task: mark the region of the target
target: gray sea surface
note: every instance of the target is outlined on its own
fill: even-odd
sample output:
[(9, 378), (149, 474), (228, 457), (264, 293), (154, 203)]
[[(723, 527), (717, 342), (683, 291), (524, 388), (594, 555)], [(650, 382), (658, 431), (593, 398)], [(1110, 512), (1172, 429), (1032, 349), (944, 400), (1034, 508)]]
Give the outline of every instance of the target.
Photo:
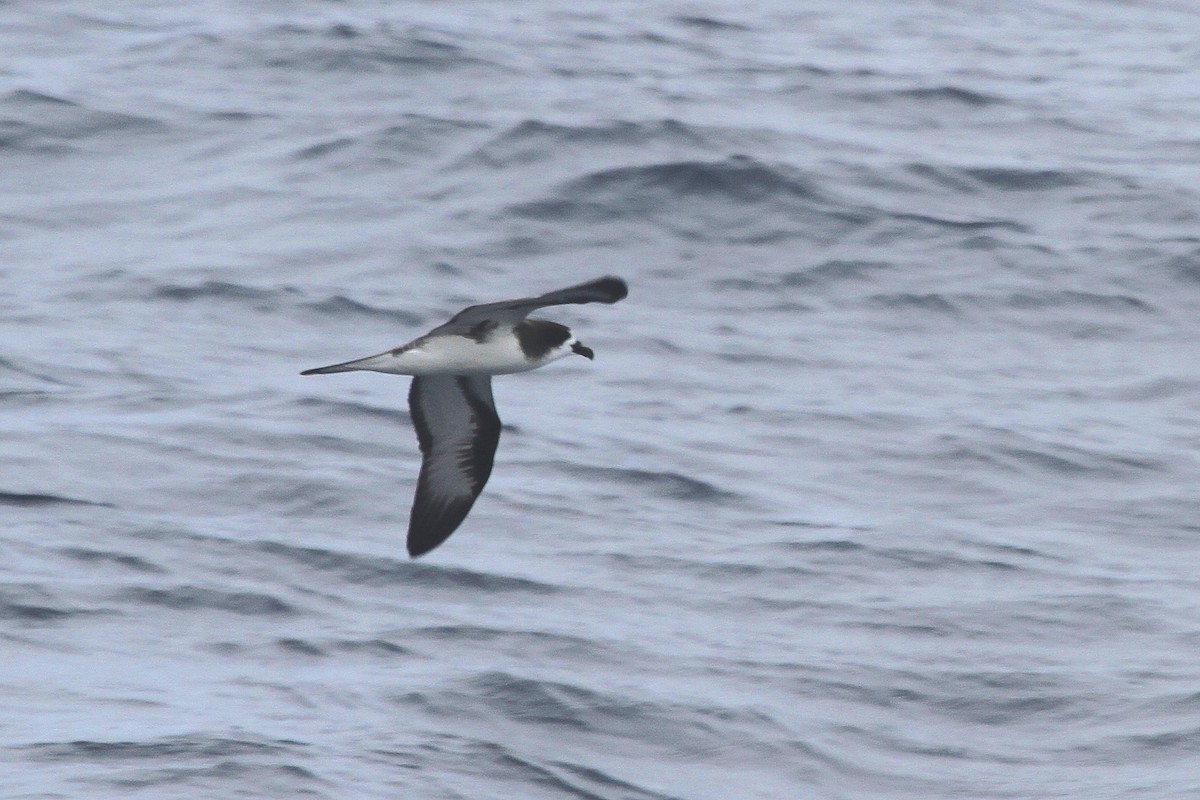
[[(635, 2), (21, 2), (0, 7), (0, 798), (569, 798), (590, 800), (1200, 798), (1200, 5), (1156, 0)], [(298, 371), (399, 346), (471, 303), (536, 293), (609, 273), (630, 281), (624, 303), (549, 309), (598, 354), (494, 381), (504, 431), (492, 480), (461, 530), (427, 558), (409, 561), (403, 539), (420, 458), (406, 408), (407, 379), (369, 373), (302, 379)]]

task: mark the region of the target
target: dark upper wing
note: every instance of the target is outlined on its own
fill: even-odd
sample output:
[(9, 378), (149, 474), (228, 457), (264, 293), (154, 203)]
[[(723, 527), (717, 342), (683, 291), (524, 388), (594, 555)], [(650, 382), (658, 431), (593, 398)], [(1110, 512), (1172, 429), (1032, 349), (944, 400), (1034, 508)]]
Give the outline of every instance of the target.
[(429, 552), (447, 539), (465, 518), (490, 476), (501, 427), (494, 405), (490, 376), (465, 376), (436, 375), (414, 377), (409, 395), (410, 411), (423, 457), (407, 538), (408, 552), (414, 557)]
[(566, 304), (582, 304), (594, 302), (615, 303), (628, 295), (628, 289), (625, 281), (612, 275), (533, 297), (509, 300), (471, 306), (459, 312), (449, 321), (432, 332), (455, 333), (468, 330), (480, 322), (489, 320), (493, 321), (516, 323), (538, 308)]

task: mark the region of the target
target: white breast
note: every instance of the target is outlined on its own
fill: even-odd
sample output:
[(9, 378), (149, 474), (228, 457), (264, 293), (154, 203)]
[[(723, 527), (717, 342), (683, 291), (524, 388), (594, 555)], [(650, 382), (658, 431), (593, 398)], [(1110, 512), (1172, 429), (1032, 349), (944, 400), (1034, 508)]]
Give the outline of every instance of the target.
[(515, 337), (510, 335), (496, 336), (482, 343), (464, 336), (450, 335), (420, 340), (411, 347), (392, 357), (391, 366), (384, 371), (410, 375), (456, 374), (505, 374), (531, 370), (544, 363), (531, 361), (525, 357)]
[(572, 337), (537, 361), (526, 358), (515, 335), (509, 332), (480, 343), (469, 336), (443, 335), (422, 338), (394, 350), (312, 371), (307, 374), (362, 370), (404, 375), (497, 375), (528, 371), (570, 354), (576, 338)]

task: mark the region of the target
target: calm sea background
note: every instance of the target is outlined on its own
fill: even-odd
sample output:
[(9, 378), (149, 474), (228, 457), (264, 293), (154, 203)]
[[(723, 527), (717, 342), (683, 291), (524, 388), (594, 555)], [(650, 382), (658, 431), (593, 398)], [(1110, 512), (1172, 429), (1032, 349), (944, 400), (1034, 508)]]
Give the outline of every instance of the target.
[[(767, 2), (34, 2), (0, 7), (0, 798), (504, 798), (614, 800), (1200, 798), (1200, 5), (1154, 0)], [(504, 430), (493, 479), (461, 530), (424, 560), (408, 561), (402, 543), (420, 457), (406, 412), (407, 379), (368, 374), (301, 379), (299, 370), (398, 346), (470, 303), (536, 293), (612, 272), (631, 283), (624, 303), (550, 309), (598, 354), (495, 381)]]

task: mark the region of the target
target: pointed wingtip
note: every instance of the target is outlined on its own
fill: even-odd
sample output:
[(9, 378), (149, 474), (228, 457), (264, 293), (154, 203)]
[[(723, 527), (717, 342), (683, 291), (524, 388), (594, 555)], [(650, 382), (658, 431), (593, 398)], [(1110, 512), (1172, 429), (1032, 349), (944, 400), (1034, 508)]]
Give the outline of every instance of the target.
[(628, 294), (628, 285), (622, 278), (610, 275), (598, 279), (591, 285), (598, 290), (606, 294), (605, 302), (614, 303), (624, 299)]
[(336, 364), (323, 367), (305, 370), (299, 373), (302, 376), (316, 375), (337, 373), (350, 371), (354, 371), (354, 368), (349, 368), (342, 364)]
[(415, 533), (410, 531), (406, 544), (407, 551), (411, 559), (415, 559), (423, 556), (440, 546), (449, 536), (449, 532), (442, 536), (431, 536), (424, 532), (419, 532)]

